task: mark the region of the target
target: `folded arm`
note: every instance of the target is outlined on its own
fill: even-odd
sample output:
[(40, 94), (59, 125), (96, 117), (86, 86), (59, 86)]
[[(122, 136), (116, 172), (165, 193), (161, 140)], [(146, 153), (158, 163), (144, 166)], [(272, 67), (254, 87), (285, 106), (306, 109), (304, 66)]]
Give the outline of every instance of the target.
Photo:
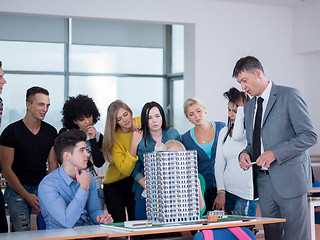
[(124, 146), (120, 143), (116, 141), (116, 142), (111, 152), (111, 156), (113, 160), (115, 165), (122, 175), (126, 176), (130, 176), (133, 170), (138, 159), (139, 158), (135, 155), (136, 156), (132, 156), (130, 152), (124, 148)]
[(240, 142), (246, 140), (246, 135), (244, 127), (244, 107), (240, 107), (240, 105), (237, 109), (237, 114), (235, 120), (234, 126), (233, 128), (232, 139)]

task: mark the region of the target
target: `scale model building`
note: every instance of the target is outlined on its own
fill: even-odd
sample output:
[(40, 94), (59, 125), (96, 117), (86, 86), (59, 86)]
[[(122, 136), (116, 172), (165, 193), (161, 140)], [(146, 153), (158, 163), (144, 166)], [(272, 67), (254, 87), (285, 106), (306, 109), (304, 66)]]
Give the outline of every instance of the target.
[(197, 153), (194, 149), (193, 151), (179, 151), (175, 152), (169, 151), (158, 151), (144, 154), (145, 180), (146, 184), (146, 209), (148, 221), (155, 223), (171, 223), (197, 221), (200, 219), (199, 195), (197, 182), (198, 180)]

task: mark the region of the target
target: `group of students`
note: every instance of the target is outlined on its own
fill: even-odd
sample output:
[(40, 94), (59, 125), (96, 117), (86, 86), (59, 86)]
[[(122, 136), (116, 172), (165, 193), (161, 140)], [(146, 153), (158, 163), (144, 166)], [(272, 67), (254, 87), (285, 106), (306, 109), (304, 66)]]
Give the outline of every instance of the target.
[[(179, 133), (175, 129), (167, 127), (164, 111), (160, 104), (153, 102), (149, 102), (144, 105), (141, 112), (141, 117), (133, 118), (131, 109), (122, 101), (118, 100), (110, 104), (107, 115), (105, 135), (109, 134), (110, 142), (108, 140), (103, 142), (103, 152), (105, 156), (109, 161), (109, 165), (104, 180), (104, 189), (106, 205), (109, 212), (116, 222), (125, 221), (126, 217), (125, 212), (127, 209), (129, 220), (135, 219), (135, 201), (145, 201), (145, 196), (144, 191), (145, 187), (143, 154), (148, 152), (164, 150), (164, 145), (167, 141), (172, 140), (182, 141), (187, 149), (198, 149), (199, 173), (204, 177), (206, 185), (205, 196), (205, 200), (208, 210), (212, 207), (215, 199), (216, 187), (214, 175), (214, 163), (219, 132), (225, 124), (221, 123), (209, 122), (206, 118), (205, 106), (198, 100), (194, 98), (189, 98), (185, 104), (185, 112), (187, 117), (196, 127), (184, 134), (181, 138)], [(115, 135), (114, 139), (111, 135)]]
[[(200, 195), (202, 201), (201, 210), (202, 215), (205, 209), (225, 209), (228, 213), (241, 214), (255, 214), (255, 209), (250, 212), (246, 206), (252, 196), (252, 174), (240, 170), (239, 164), (235, 164), (241, 147), (245, 145), (245, 138), (240, 138), (240, 145), (239, 152), (232, 157), (223, 155), (236, 147), (223, 148), (231, 141), (234, 127), (235, 114), (239, 105), (244, 103), (246, 99), (243, 93), (234, 88), (225, 93), (229, 101), (228, 108), (229, 122), (227, 128), (223, 122), (209, 122), (206, 118), (206, 109), (199, 99), (190, 98), (185, 101), (184, 108), (185, 114), (189, 121), (194, 124), (193, 128), (181, 136), (176, 129), (167, 127), (164, 111), (161, 105), (156, 102), (149, 102), (144, 105), (141, 112), (141, 117), (133, 117), (132, 111), (127, 104), (120, 100), (113, 101), (108, 108), (104, 136), (93, 127), (101, 117), (97, 107), (92, 98), (82, 95), (67, 98), (62, 110), (62, 119), (63, 127), (58, 134), (52, 126), (42, 121), (49, 107), (49, 92), (41, 87), (33, 87), (27, 90), (27, 112), (25, 118), (8, 126), (3, 132), (0, 139), (2, 159), (7, 159), (9, 155), (12, 162), (2, 161), (4, 178), (6, 177), (8, 184), (5, 194), (5, 198), (8, 204), (14, 231), (21, 231), (30, 229), (29, 221), (31, 208), (41, 212), (48, 228), (71, 227), (81, 224), (76, 221), (67, 221), (68, 217), (58, 210), (59, 197), (53, 193), (52, 187), (57, 188), (59, 182), (50, 187), (55, 180), (52, 173), (42, 181), (46, 173), (42, 171), (48, 157), (49, 161), (48, 173), (59, 167), (52, 149), (54, 149), (61, 166), (67, 166), (60, 146), (64, 133), (77, 129), (85, 134), (85, 142), (87, 157), (86, 165), (84, 169), (92, 175), (100, 206), (99, 209), (104, 210), (104, 203), (114, 222), (122, 222), (126, 220), (126, 213), (129, 220), (136, 220), (135, 204), (139, 201), (145, 201), (145, 187), (143, 154), (148, 152), (166, 150), (165, 143), (171, 140), (182, 142), (186, 149), (196, 149), (198, 153), (199, 178), (206, 180), (202, 185), (203, 191)], [(106, 161), (110, 162), (103, 181), (103, 186), (94, 166), (100, 168)], [(8, 166), (19, 180), (27, 195), (22, 196), (13, 181)], [(37, 120), (41, 124), (34, 130), (28, 123)], [(244, 134), (243, 117), (238, 124), (242, 135)], [(20, 195), (25, 205), (16, 202)], [(44, 151), (38, 156), (34, 155), (34, 151)], [(4, 152), (13, 150), (14, 154), (7, 154)], [(72, 178), (77, 179), (72, 168)], [(83, 169), (78, 168), (81, 177)], [(232, 175), (235, 171), (239, 177), (237, 181), (237, 176)], [(218, 135), (222, 129), (224, 136)], [(53, 171), (60, 176), (61, 171)], [(243, 187), (238, 185), (244, 181)], [(28, 193), (30, 198), (36, 201), (28, 200)], [(65, 168), (63, 172), (69, 174)], [(11, 198), (14, 193), (15, 199)]]
[[(167, 126), (163, 108), (157, 102), (148, 102), (143, 106), (140, 117), (133, 117), (132, 111), (127, 104), (120, 100), (113, 101), (108, 108), (104, 136), (95, 129), (94, 124), (100, 119), (100, 114), (92, 98), (82, 95), (68, 98), (63, 107), (62, 114), (63, 129), (57, 134), (55, 128), (43, 121), (50, 105), (49, 92), (45, 89), (36, 86), (28, 89), (26, 99), (27, 112), (24, 118), (8, 126), (0, 136), (0, 158), (2, 166), (2, 173), (8, 183), (5, 193), (5, 199), (8, 205), (14, 231), (30, 230), (30, 213), (32, 208), (37, 212), (41, 211), (48, 228), (71, 227), (89, 224), (88, 217), (94, 223), (122, 222), (126, 220), (126, 212), (129, 220), (135, 220), (135, 204), (145, 200), (144, 160), (142, 155), (148, 152), (166, 150), (165, 144), (170, 141), (181, 142), (186, 150), (197, 150), (199, 179), (204, 178), (206, 184), (201, 184), (204, 201), (200, 209), (223, 209), (229, 214), (236, 214), (252, 216), (256, 214), (258, 192), (262, 217), (286, 217), (287, 224), (264, 226), (266, 239), (302, 239), (307, 229), (306, 193), (310, 188), (310, 161), (307, 150), (316, 143), (317, 138), (305, 103), (296, 89), (276, 85), (265, 78), (261, 63), (254, 57), (248, 56), (238, 60), (233, 72), (233, 76), (245, 92), (232, 88), (223, 94), (228, 100), (228, 123), (209, 121), (206, 116), (207, 110), (201, 101), (195, 98), (188, 98), (183, 105), (185, 116), (195, 126), (181, 135), (174, 129)], [(102, 185), (94, 167), (101, 167), (106, 160), (109, 164)], [(297, 235), (297, 228), (292, 225), (301, 225)], [(103, 212), (105, 202), (108, 212)], [(249, 101), (248, 94), (254, 97)], [(58, 158), (61, 166), (58, 168)], [(291, 187), (290, 182), (296, 183)], [(294, 213), (289, 209), (295, 209)]]
[[(104, 139), (102, 149), (104, 156), (110, 162), (104, 179), (103, 186), (106, 205), (115, 222), (121, 222), (126, 220), (125, 214), (127, 209), (129, 220), (135, 220), (135, 202), (145, 201), (145, 194), (144, 163), (143, 154), (148, 152), (165, 150), (164, 146), (167, 141), (172, 140), (181, 141), (188, 150), (197, 150), (198, 158), (198, 170), (205, 180), (205, 191), (204, 200), (208, 210), (215, 209), (223, 209), (229, 214), (237, 214), (255, 216), (257, 202), (253, 198), (252, 172), (241, 170), (237, 158), (242, 149), (246, 144), (243, 116), (235, 123), (238, 106), (242, 108), (247, 99), (244, 93), (233, 88), (224, 94), (228, 99), (228, 127), (222, 122), (208, 121), (206, 117), (206, 109), (199, 99), (193, 98), (187, 99), (184, 104), (184, 112), (189, 121), (194, 124), (194, 128), (180, 136), (176, 129), (167, 127), (164, 111), (160, 104), (153, 102), (149, 102), (144, 105), (141, 112), (141, 117), (133, 117), (131, 109), (123, 101), (118, 100), (110, 104), (107, 115), (105, 135), (109, 137)], [(238, 130), (239, 139), (234, 139), (232, 134)]]

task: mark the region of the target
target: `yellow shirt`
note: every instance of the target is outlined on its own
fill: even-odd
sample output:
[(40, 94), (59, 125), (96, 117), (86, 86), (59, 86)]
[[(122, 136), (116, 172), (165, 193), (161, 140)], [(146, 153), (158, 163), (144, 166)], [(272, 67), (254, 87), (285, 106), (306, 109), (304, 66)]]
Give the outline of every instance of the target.
[[(131, 144), (132, 137), (132, 133), (123, 133), (115, 132), (116, 139), (113, 147), (109, 155), (113, 158), (113, 162), (109, 163), (103, 183), (106, 184), (113, 183), (123, 179), (131, 175), (131, 171), (132, 172), (138, 159), (138, 156), (134, 157), (129, 153), (129, 151)], [(135, 127), (141, 124), (141, 118), (139, 117), (134, 118), (135, 122)]]

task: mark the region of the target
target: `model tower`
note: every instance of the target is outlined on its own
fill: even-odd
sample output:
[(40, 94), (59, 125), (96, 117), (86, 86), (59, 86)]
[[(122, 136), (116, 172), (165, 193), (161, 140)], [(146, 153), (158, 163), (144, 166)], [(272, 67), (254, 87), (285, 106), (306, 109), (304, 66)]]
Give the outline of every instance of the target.
[(144, 154), (146, 190), (146, 208), (148, 221), (155, 223), (171, 223), (196, 221), (200, 219), (199, 194), (197, 180), (198, 182), (197, 152), (194, 150), (190, 151), (160, 151)]

